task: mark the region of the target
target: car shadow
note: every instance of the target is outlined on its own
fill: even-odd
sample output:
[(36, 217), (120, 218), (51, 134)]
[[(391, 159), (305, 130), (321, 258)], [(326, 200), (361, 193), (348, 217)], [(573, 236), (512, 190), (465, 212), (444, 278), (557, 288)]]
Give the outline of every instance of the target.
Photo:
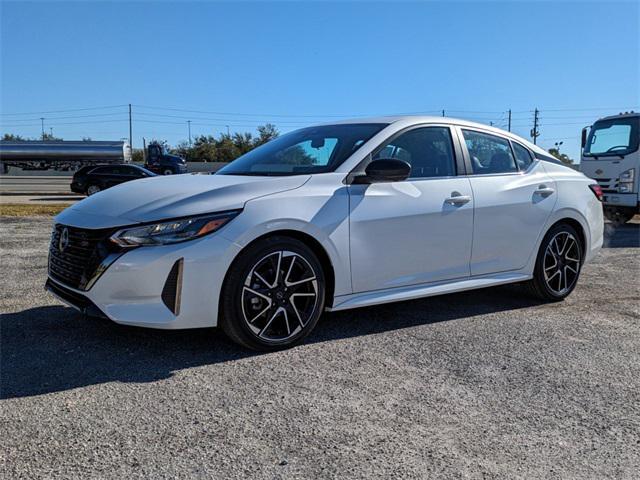
[[(246, 350), (230, 342), (219, 329), (204, 329), (177, 331), (167, 331), (121, 326), (109, 321), (85, 317), (73, 309), (61, 306), (45, 306), (2, 315), (0, 322), (0, 398), (26, 397), (110, 382), (152, 382), (170, 377), (173, 372), (194, 367), (232, 361), (261, 354)], [(522, 308), (537, 304), (535, 300), (525, 296), (516, 285), (494, 288), (334, 313), (326, 313), (305, 343), (317, 343), (389, 331), (438, 322), (462, 319), (493, 312)]]
[[(632, 222), (620, 225), (616, 225), (609, 222), (605, 223), (604, 238), (603, 248), (636, 248), (640, 247), (640, 223), (635, 220)], [(640, 217), (634, 217), (637, 219)]]
[[(171, 377), (174, 372), (189, 368), (237, 360), (261, 354), (249, 351), (230, 342), (219, 329), (203, 329), (179, 331), (165, 331), (121, 326), (108, 321), (84, 317), (73, 309), (61, 306), (43, 306), (0, 316), (0, 399), (26, 397), (110, 382), (151, 382)], [(476, 316), (531, 307), (541, 303), (525, 294), (519, 284), (497, 287), (325, 314), (312, 334), (306, 339), (305, 344), (327, 342), (448, 321), (471, 321)], [(630, 223), (617, 227), (607, 223), (604, 246), (611, 248), (640, 247), (640, 223)]]

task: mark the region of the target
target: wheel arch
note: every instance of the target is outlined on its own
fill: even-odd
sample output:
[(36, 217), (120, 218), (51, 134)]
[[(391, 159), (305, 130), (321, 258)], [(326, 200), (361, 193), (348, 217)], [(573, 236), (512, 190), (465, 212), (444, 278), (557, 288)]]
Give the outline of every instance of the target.
[[(295, 239), (303, 243), (312, 250), (317, 257), (323, 269), (326, 284), (325, 289), (326, 294), (325, 301), (325, 307), (333, 307), (335, 287), (335, 270), (329, 255), (326, 250), (320, 242), (310, 234), (298, 230), (288, 229), (280, 229), (263, 234), (255, 238), (245, 245), (237, 253), (232, 261), (231, 265), (250, 247), (266, 239), (274, 237), (287, 237)], [(227, 269), (223, 283), (226, 283), (228, 274), (232, 267)]]
[(558, 220), (554, 223), (546, 230), (545, 235), (553, 228), (561, 224), (567, 224), (576, 230), (579, 236), (580, 245), (583, 251), (583, 261), (586, 254), (587, 243), (587, 239), (585, 230), (583, 226), (579, 221), (574, 218), (570, 217), (565, 217)]

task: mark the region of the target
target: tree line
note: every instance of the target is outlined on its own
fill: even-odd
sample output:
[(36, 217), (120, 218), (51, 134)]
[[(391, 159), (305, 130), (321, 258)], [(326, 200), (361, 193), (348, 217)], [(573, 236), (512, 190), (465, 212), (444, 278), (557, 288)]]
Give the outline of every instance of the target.
[[(230, 162), (253, 149), (279, 136), (279, 132), (274, 124), (269, 123), (257, 127), (257, 135), (250, 132), (228, 134), (223, 132), (217, 136), (211, 135), (197, 135), (191, 143), (184, 141), (172, 147), (163, 140), (151, 140), (150, 144), (154, 142), (165, 145), (169, 152), (182, 157), (191, 162)], [(32, 139), (13, 134), (5, 133), (1, 139), (5, 141), (17, 141), (40, 140), (58, 141), (63, 139), (46, 133), (43, 138), (36, 138)], [(574, 161), (556, 148), (550, 148), (548, 152), (567, 165), (573, 165)], [(143, 153), (141, 149), (135, 149), (132, 154), (132, 161), (137, 162), (143, 162)], [(83, 137), (82, 141), (91, 141), (90, 137)]]
[[(279, 136), (279, 132), (275, 125), (268, 123), (257, 128), (257, 136), (250, 132), (228, 134), (222, 132), (217, 138), (213, 135), (200, 135), (195, 137), (191, 145), (185, 141), (181, 142), (177, 146), (169, 148), (170, 153), (180, 156), (191, 162), (229, 162), (259, 146)], [(136, 153), (134, 151), (134, 162)]]

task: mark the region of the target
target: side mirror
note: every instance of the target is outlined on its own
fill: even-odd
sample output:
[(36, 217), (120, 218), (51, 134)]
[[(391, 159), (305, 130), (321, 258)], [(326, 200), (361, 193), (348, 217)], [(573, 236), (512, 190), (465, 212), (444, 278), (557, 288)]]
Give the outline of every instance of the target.
[(409, 176), (411, 171), (411, 167), (409, 163), (401, 160), (389, 158), (380, 158), (369, 163), (365, 170), (366, 178), (369, 183), (389, 182), (393, 182), (406, 180)]
[(587, 138), (588, 127), (586, 127), (582, 129), (581, 136), (581, 148), (585, 149)]

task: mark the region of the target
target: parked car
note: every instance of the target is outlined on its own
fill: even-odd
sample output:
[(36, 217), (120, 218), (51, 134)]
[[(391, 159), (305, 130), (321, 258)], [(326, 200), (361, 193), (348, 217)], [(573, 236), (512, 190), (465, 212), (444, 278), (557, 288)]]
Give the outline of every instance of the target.
[(320, 313), (516, 282), (526, 284), (530, 291), (546, 301), (560, 301), (574, 290), (583, 264), (593, 258), (602, 245), (604, 228), (600, 186), (579, 172), (562, 165), (542, 149), (510, 133), (481, 124), (438, 117), (386, 117), (304, 128), (277, 138), (237, 159), (214, 175), (166, 177), (120, 185), (103, 194), (88, 198), (57, 215), (51, 241), (47, 288), (64, 301), (90, 314), (103, 316), (121, 324), (170, 329), (221, 326), (231, 339), (249, 348), (263, 350), (283, 348), (301, 341), (317, 325)]
[(119, 165), (109, 165), (87, 166), (80, 168), (73, 176), (70, 188), (75, 193), (85, 194), (89, 196), (119, 184), (138, 179), (156, 176), (156, 174), (140, 166), (128, 164), (121, 164)]

